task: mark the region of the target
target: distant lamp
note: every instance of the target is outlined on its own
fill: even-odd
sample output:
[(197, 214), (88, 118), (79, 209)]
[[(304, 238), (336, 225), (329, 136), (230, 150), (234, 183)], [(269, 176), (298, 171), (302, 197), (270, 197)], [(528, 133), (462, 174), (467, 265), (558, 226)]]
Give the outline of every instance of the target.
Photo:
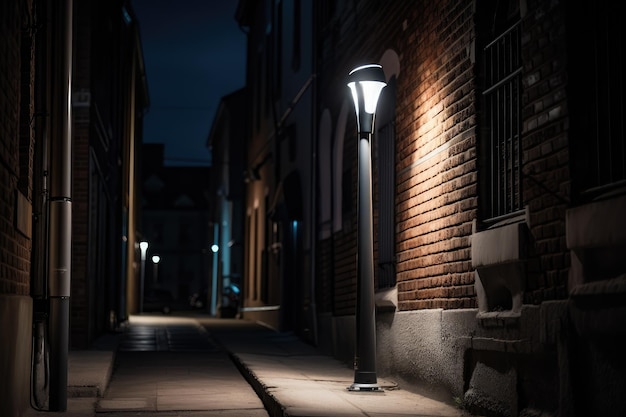
[(358, 132), (358, 187), (357, 198), (358, 202), (357, 263), (357, 279), (356, 338), (354, 366), (354, 382), (347, 390), (378, 392), (382, 391), (377, 382), (376, 367), (376, 341), (374, 287), (373, 236), (372, 182), (371, 165), (371, 141), (377, 104), (382, 90), (386, 85), (384, 73), (380, 65), (373, 64), (357, 67), (350, 72), (348, 86), (351, 91), (354, 102)]
[(219, 246), (217, 244), (213, 244), (211, 247), (211, 249), (213, 253), (217, 253), (219, 249)]
[(139, 244), (141, 260), (140, 282), (139, 305), (139, 313), (143, 313), (144, 293), (145, 271), (146, 268), (145, 263), (146, 259), (146, 255), (149, 244), (147, 241), (141, 241)]
[(161, 259), (159, 255), (154, 255), (152, 256), (153, 268), (153, 283), (158, 283), (158, 265)]
[(140, 244), (139, 244), (142, 256), (145, 258), (145, 255), (149, 245), (147, 241), (141, 241)]

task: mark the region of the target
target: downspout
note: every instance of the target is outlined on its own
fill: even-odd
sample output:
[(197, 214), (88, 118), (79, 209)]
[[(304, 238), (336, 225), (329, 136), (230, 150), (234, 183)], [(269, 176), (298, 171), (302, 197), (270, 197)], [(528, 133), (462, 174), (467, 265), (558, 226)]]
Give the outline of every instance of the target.
[(53, 43), (52, 86), (50, 168), (50, 195), (49, 204), (50, 214), (48, 277), (50, 315), (49, 320), (50, 371), (49, 406), (50, 411), (65, 411), (67, 407), (67, 391), (71, 270), (71, 195), (72, 139), (71, 126), (72, 120), (71, 107), (72, 55), (73, 27), (72, 0), (60, 0), (52, 11)]
[[(50, 146), (49, 120), (50, 94), (51, 89), (49, 55), (51, 40), (51, 30), (48, 26), (46, 29), (37, 31), (35, 40), (36, 48), (35, 92), (36, 96), (35, 143), (33, 171), (33, 233), (31, 277), (31, 295), (33, 299), (33, 334), (31, 366), (31, 407), (40, 411), (48, 406), (49, 364), (47, 330), (49, 311), (47, 299), (48, 294), (47, 279), (48, 264), (49, 200), (49, 161), (48, 150)], [(36, 6), (36, 24), (48, 21), (50, 17), (49, 5), (45, 2), (38, 2)]]

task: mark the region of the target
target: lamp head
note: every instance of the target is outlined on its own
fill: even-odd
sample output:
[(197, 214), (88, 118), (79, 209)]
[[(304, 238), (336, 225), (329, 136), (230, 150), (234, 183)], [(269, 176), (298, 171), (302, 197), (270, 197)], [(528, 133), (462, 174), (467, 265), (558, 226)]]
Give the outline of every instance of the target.
[(349, 81), (347, 85), (350, 89), (354, 100), (358, 131), (362, 133), (369, 133), (373, 132), (375, 114), (377, 103), (383, 88), (386, 86), (385, 77), (382, 66), (375, 64), (370, 64), (355, 68), (349, 74)]

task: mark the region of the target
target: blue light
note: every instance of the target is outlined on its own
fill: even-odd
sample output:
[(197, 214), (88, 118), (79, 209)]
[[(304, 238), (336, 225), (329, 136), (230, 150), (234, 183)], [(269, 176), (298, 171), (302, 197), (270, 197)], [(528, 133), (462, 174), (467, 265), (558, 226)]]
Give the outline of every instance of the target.
[(123, 18), (124, 20), (127, 25), (130, 25), (131, 21), (132, 23), (132, 18), (129, 13), (126, 9), (125, 7), (122, 8)]

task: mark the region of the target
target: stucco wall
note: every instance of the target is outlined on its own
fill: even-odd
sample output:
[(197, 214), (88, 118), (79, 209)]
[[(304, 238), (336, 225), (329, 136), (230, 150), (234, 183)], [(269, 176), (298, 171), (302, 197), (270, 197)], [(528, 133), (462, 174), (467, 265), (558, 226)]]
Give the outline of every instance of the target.
[(444, 390), (449, 392), (449, 398), (463, 395), (463, 374), (465, 341), (459, 338), (471, 333), (476, 324), (476, 309), (452, 310), (432, 309), (379, 315), (377, 326), (377, 335), (378, 369), (380, 375), (397, 375), (427, 390), (440, 392)]
[[(537, 409), (550, 413), (568, 401), (568, 388), (566, 380), (559, 382), (559, 361), (568, 360), (562, 352), (567, 302), (544, 302), (540, 306), (523, 305), (519, 313), (504, 312), (481, 314), (478, 309), (395, 311), (377, 312), (377, 374), (379, 378), (396, 382), (401, 389), (413, 390), (446, 402), (458, 402), (477, 414), (486, 413), (505, 416), (519, 416)], [(352, 367), (354, 356), (356, 323), (354, 316), (333, 316), (326, 314), (318, 317), (320, 349)]]

